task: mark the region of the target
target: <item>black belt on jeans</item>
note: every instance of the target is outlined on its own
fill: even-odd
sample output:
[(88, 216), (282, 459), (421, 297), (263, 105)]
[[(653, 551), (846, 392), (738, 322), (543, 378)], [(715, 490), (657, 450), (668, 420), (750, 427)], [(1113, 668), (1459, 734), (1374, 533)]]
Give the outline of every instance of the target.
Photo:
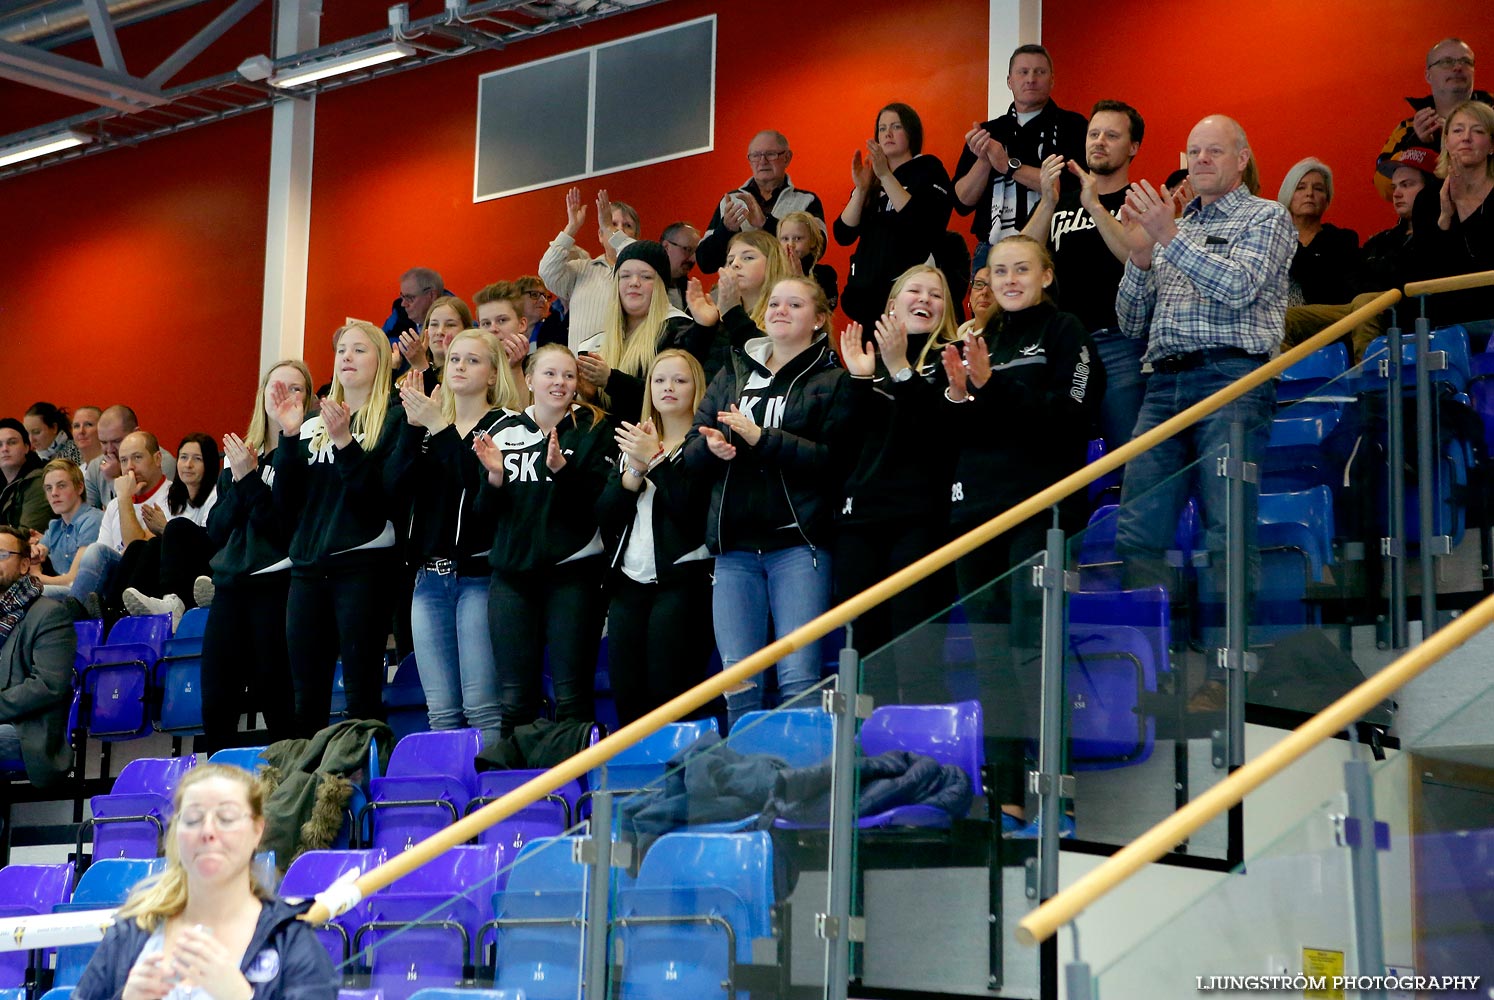
[(448, 575), (456, 571), (456, 564), (454, 560), (448, 559), (439, 558), (435, 559), (430, 559), (425, 562), (423, 568), (439, 575)]
[(1246, 359), (1265, 364), (1269, 355), (1248, 352), (1242, 348), (1232, 347), (1218, 347), (1188, 353), (1172, 355), (1155, 359), (1148, 363), (1154, 373), (1171, 374), (1197, 369), (1211, 362), (1228, 359)]

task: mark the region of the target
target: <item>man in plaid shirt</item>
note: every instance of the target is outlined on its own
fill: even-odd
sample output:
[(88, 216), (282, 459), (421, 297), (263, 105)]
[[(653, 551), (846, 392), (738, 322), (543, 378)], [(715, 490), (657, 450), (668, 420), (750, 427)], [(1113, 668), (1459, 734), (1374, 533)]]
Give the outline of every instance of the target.
[[(1257, 368), (1277, 351), (1283, 335), (1289, 268), (1297, 246), (1296, 230), (1281, 204), (1251, 195), (1241, 179), (1251, 155), (1244, 129), (1228, 116), (1210, 116), (1196, 124), (1187, 141), (1188, 175), (1196, 196), (1175, 220), (1171, 194), (1144, 181), (1133, 183), (1121, 218), (1131, 225), (1132, 252), (1117, 294), (1117, 317), (1126, 336), (1150, 338), (1143, 362), (1151, 368), (1135, 432), (1138, 436)], [(1117, 530), (1117, 550), (1125, 562), (1127, 586), (1172, 585), (1164, 554), (1173, 543), (1179, 513), (1190, 494), (1200, 497), (1206, 526), (1206, 544), (1223, 579), (1227, 480), (1217, 475), (1213, 457), (1223, 454), (1232, 420), (1242, 420), (1246, 429), (1245, 461), (1258, 461), (1267, 446), (1275, 403), (1275, 383), (1266, 383), (1132, 461), (1126, 469)], [(1252, 540), (1256, 517), (1256, 486), (1247, 487), (1246, 519), (1252, 579), (1259, 567)], [(1191, 475), (1178, 474), (1197, 461)]]

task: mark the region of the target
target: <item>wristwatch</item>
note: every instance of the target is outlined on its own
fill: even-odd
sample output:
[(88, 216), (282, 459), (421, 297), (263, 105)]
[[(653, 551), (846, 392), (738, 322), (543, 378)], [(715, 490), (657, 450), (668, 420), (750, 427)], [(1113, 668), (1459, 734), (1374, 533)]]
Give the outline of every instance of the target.
[(913, 378), (914, 373), (910, 366), (905, 366), (891, 375), (892, 382), (903, 383)]
[(1012, 176), (1023, 165), (1021, 160), (1015, 157), (1009, 157), (1009, 168), (1006, 176)]

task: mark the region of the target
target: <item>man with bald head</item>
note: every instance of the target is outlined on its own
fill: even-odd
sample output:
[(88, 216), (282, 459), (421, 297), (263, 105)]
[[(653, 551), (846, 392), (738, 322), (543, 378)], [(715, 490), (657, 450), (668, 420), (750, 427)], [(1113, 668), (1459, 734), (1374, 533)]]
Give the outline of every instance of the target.
[[(95, 430), (103, 453), (87, 463), (84, 470), (86, 503), (103, 510), (115, 496), (114, 483), (123, 471), (119, 461), (119, 449), (124, 437), (138, 428), (138, 421), (135, 411), (126, 404), (114, 404), (103, 410), (99, 416)], [(161, 449), (161, 457), (164, 473), (169, 480), (175, 476), (175, 459), (169, 451)]]
[[(1200, 121), (1189, 135), (1186, 150), (1189, 178), (1196, 195), (1176, 221), (1171, 194), (1144, 181), (1133, 183), (1121, 219), (1131, 225), (1131, 251), (1117, 295), (1116, 312), (1123, 333), (1149, 339), (1142, 366), (1150, 372), (1134, 434), (1138, 436), (1258, 368), (1279, 348), (1287, 304), (1288, 272), (1297, 244), (1296, 231), (1283, 205), (1252, 195), (1242, 180), (1252, 154), (1243, 127), (1228, 117), (1216, 114)], [(1191, 494), (1202, 498), (1207, 544), (1215, 567), (1224, 567), (1226, 479), (1217, 474), (1214, 460), (1228, 440), (1231, 421), (1243, 421), (1246, 431), (1245, 462), (1255, 462), (1265, 449), (1275, 402), (1275, 384), (1268, 382), (1131, 462), (1125, 472), (1116, 548), (1126, 563), (1127, 587), (1173, 583), (1164, 556), (1174, 539), (1178, 514)], [(1247, 486), (1246, 527), (1255, 525), (1255, 486)], [(1192, 474), (1177, 475), (1192, 464)]]
[(715, 274), (725, 262), (727, 246), (735, 233), (751, 229), (763, 229), (775, 234), (778, 220), (796, 211), (805, 211), (824, 222), (823, 204), (815, 193), (794, 187), (788, 175), (788, 168), (793, 156), (787, 137), (775, 130), (762, 130), (749, 143), (747, 157), (752, 174), (740, 188), (729, 192), (721, 199), (707, 230), (695, 249), (695, 259), (703, 273)]

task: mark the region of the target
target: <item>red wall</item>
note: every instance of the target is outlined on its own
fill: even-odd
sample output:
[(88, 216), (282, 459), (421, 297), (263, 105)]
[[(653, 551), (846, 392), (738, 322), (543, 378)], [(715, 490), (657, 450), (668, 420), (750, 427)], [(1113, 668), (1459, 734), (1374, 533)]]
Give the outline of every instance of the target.
[[(1256, 3), (1201, 6), (1176, 0), (1152, 0), (1132, 7), (1141, 15), (1134, 23), (1120, 16), (1117, 4), (1098, 0), (1052, 0), (1044, 5), (1043, 36), (1055, 60), (1055, 97), (1063, 106), (1086, 111), (1097, 98), (1117, 98), (1133, 104), (1147, 121), (1146, 140), (1131, 174), (1159, 181), (1175, 168), (1192, 124), (1211, 112), (1230, 114), (1246, 128), (1262, 174), (1262, 196), (1274, 198), (1289, 167), (1305, 156), (1317, 156), (1335, 171), (1335, 196), (1327, 220), (1358, 230), (1362, 239), (1394, 223), (1393, 214), (1371, 183), (1375, 159), (1394, 125), (1409, 113), (1404, 97), (1429, 93), (1423, 74), (1425, 52), (1435, 41), (1450, 35), (1464, 38), (1485, 60), (1494, 55), (1494, 16), (1488, 6), (1448, 0), (1373, 0), (1309, 3), (1268, 0)], [(1491, 90), (1490, 71), (1485, 67), (1477, 85)]]

